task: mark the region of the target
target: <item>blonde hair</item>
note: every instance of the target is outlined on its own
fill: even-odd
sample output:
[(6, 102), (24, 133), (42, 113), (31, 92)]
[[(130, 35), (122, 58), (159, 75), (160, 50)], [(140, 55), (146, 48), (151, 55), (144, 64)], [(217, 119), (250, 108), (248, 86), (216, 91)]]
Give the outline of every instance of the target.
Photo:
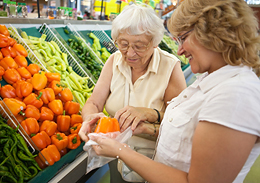
[(260, 62), (259, 58), (260, 42), (260, 37), (258, 33), (258, 22), (252, 9), (248, 6), (244, 0), (184, 0), (175, 11), (168, 22), (168, 28), (171, 33), (176, 36), (183, 31), (187, 31), (194, 27), (195, 38), (205, 47), (213, 51), (221, 53), (226, 63), (230, 65), (246, 65), (253, 68), (258, 76), (260, 75)]
[(156, 15), (154, 10), (151, 7), (142, 5), (133, 4), (125, 7), (123, 11), (114, 19), (112, 23), (111, 36), (113, 40), (116, 40), (120, 33), (127, 31), (128, 34), (133, 35), (138, 35), (145, 34), (153, 37), (153, 46), (154, 46), (158, 45), (161, 41), (163, 37), (165, 29), (163, 23), (163, 21)]

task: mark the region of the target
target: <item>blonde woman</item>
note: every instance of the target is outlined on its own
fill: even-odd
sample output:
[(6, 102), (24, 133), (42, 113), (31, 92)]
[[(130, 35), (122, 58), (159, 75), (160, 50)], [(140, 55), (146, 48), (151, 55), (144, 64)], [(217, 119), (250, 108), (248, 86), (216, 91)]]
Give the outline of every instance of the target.
[(260, 63), (259, 58), (260, 38), (258, 34), (258, 22), (252, 10), (244, 0), (184, 0), (173, 14), (168, 24), (168, 28), (179, 44), (178, 53), (188, 58), (193, 73), (202, 73), (193, 84), (186, 89), (177, 97), (170, 101), (165, 112), (160, 128), (154, 161), (137, 153), (127, 146), (111, 139), (93, 138), (99, 145), (94, 147), (96, 153), (103, 156), (118, 157), (145, 179), (150, 182), (203, 183), (242, 183), (250, 168), (260, 153), (260, 143), (259, 139), (260, 133), (260, 90), (259, 71)]

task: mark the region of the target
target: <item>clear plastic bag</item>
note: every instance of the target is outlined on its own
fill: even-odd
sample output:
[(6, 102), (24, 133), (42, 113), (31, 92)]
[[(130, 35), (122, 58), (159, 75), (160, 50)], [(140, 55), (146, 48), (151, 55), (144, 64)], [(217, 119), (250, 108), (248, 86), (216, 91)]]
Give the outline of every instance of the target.
[[(84, 150), (88, 152), (88, 156), (87, 165), (86, 174), (90, 172), (92, 170), (96, 168), (98, 168), (106, 164), (115, 159), (116, 158), (114, 158), (99, 156), (96, 154), (92, 147), (92, 145), (98, 145), (97, 143), (91, 140), (87, 141), (89, 142), (86, 142), (83, 148)], [(91, 136), (99, 136), (107, 138), (113, 138), (118, 141), (122, 143), (126, 143), (128, 139), (132, 136), (132, 131), (130, 127), (128, 127), (123, 133), (117, 132), (102, 134), (104, 133), (92, 133), (88, 134), (89, 138)]]

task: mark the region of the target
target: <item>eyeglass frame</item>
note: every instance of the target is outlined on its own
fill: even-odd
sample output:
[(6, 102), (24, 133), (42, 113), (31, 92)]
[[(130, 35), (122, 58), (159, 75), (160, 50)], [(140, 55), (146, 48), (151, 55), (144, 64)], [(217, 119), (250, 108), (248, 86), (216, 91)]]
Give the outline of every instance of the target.
[(182, 45), (185, 40), (183, 42), (182, 37), (193, 31), (195, 29), (192, 29), (188, 31), (182, 35), (174, 38), (177, 45), (180, 46)]
[[(134, 49), (135, 48), (131, 46), (134, 51), (139, 53), (143, 53), (143, 52), (147, 51), (153, 39), (153, 38), (149, 41), (148, 45), (144, 46), (147, 48), (143, 51), (137, 51)], [(124, 51), (128, 51), (128, 50), (130, 46), (129, 42), (127, 40), (128, 44), (128, 45), (125, 50), (120, 49), (116, 41), (118, 40), (115, 40), (114, 43), (116, 47), (120, 50)]]

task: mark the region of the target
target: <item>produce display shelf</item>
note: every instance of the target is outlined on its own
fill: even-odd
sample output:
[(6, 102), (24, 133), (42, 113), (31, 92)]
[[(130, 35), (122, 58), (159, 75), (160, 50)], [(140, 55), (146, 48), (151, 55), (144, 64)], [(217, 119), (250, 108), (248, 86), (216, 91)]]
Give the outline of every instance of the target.
[(76, 28), (69, 23), (70, 24), (67, 24), (66, 28), (70, 30), (69, 31), (73, 34), (74, 37), (78, 37), (79, 39), (85, 43), (89, 50), (91, 50), (92, 54), (96, 55), (95, 56), (95, 58), (97, 62), (102, 64), (103, 65), (105, 64), (102, 61), (96, 54), (92, 49), (91, 46), (93, 43), (92, 39), (87, 36), (88, 37), (86, 37), (77, 30), (77, 28)]
[(109, 52), (112, 53), (116, 52), (118, 50), (111, 38), (111, 31), (110, 33), (110, 37), (97, 23), (97, 28), (98, 26), (99, 30), (93, 30), (92, 33), (97, 36), (100, 40), (101, 44), (105, 47), (106, 47)]
[(37, 176), (36, 176), (27, 183), (46, 183), (50, 181), (56, 175), (57, 175), (72, 162), (79, 156), (82, 154), (80, 153), (84, 153), (83, 148), (85, 142), (82, 142), (80, 146), (73, 150), (70, 150), (68, 153), (61, 157), (61, 159), (53, 164), (52, 166), (49, 166), (37, 174)]
[[(42, 64), (34, 53), (30, 48), (19, 35), (15, 28), (10, 24), (9, 25), (8, 29), (14, 33), (11, 35), (10, 36), (14, 39), (15, 39), (18, 44), (20, 44), (27, 50), (28, 56), (26, 57), (28, 64), (35, 63), (40, 67), (42, 71), (48, 72), (48, 71), (44, 65)], [(18, 131), (27, 143), (32, 154), (37, 155), (35, 154), (41, 153), (37, 147), (25, 131), (22, 126), (19, 126)], [(0, 105), (2, 110), (15, 127), (17, 127), (16, 123), (17, 124), (19, 124), (19, 123), (16, 118), (8, 108), (0, 96), (0, 99), (3, 103), (4, 107)], [(3, 78), (0, 82), (2, 87), (7, 84), (8, 84)], [(45, 162), (48, 166), (48, 163), (44, 157), (45, 161)]]
[[(48, 166), (44, 169), (38, 173), (35, 177), (30, 180), (29, 183), (39, 183), (37, 182), (45, 183), (49, 182), (54, 176), (58, 174), (81, 154), (84, 153), (83, 148), (85, 142), (82, 142), (79, 147), (75, 148), (77, 149), (70, 150), (63, 156), (62, 156), (60, 160), (56, 162), (52, 166)], [(23, 39), (22, 39), (17, 30), (20, 30), (15, 28), (11, 25), (9, 25), (9, 30), (12, 31), (11, 37), (15, 39), (17, 43), (22, 44), (27, 51), (28, 52), (28, 56), (27, 58), (28, 64), (35, 63), (37, 63), (43, 71), (48, 72), (50, 71), (41, 63), (41, 62)], [(36, 155), (39, 153), (41, 153), (37, 147), (26, 133), (24, 129), (20, 126), (18, 130), (18, 131), (23, 137), (28, 144), (30, 150), (31, 150), (32, 154)], [(3, 114), (4, 112), (16, 127), (17, 127), (18, 121), (7, 107), (7, 106), (3, 107), (1, 104), (0, 107)], [(7, 84), (8, 83), (4, 81), (4, 79), (1, 80), (1, 85), (3, 86)], [(38, 35), (40, 34), (37, 35), (38, 31), (37, 32), (33, 31), (34, 32), (33, 36), (40, 36)], [(45, 163), (48, 165), (48, 163), (45, 159)], [(5, 111), (5, 109), (9, 110), (10, 111)], [(16, 122), (12, 121), (16, 119)], [(1, 96), (0, 100), (2, 100)], [(3, 104), (5, 105), (4, 101)]]
[[(46, 34), (47, 37), (46, 38), (47, 41), (53, 41), (57, 43), (62, 52), (66, 53), (68, 56), (68, 62), (74, 71), (82, 77), (88, 77), (93, 85), (95, 85), (96, 81), (95, 79), (76, 55), (71, 49), (65, 41), (54, 28), (51, 28), (46, 24), (45, 23), (40, 27), (39, 32), (42, 34)], [(91, 87), (90, 85), (89, 87)]]

